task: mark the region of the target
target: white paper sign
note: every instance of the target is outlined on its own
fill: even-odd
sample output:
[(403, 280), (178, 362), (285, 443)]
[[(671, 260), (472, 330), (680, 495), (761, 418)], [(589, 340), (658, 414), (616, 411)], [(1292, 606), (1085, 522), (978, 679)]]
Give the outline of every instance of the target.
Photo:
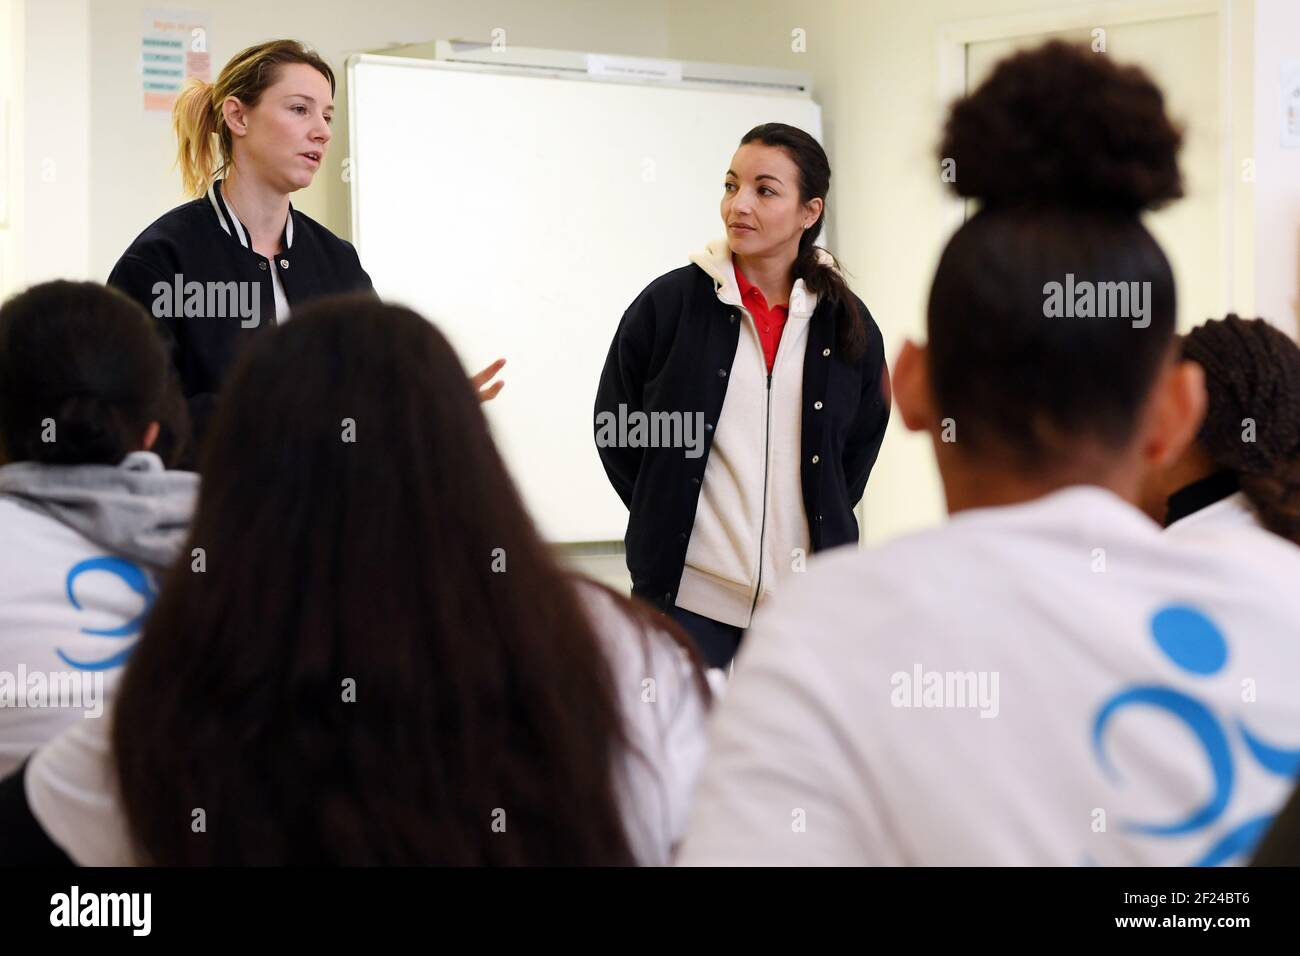
[(589, 75), (643, 81), (670, 82), (680, 82), (682, 78), (682, 66), (679, 61), (613, 56), (598, 54), (587, 54), (587, 70)]

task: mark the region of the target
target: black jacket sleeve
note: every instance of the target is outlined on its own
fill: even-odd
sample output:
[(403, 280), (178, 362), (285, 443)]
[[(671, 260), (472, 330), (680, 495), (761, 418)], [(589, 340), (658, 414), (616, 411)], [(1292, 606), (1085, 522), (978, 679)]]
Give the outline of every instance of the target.
[(618, 447), (616, 429), (612, 433), (614, 441), (607, 440), (612, 434), (608, 427), (604, 428), (606, 440), (602, 440), (602, 419), (615, 425), (620, 420), (619, 405), (625, 406), (627, 413), (643, 410), (643, 389), (655, 334), (655, 311), (652, 298), (648, 290), (638, 297), (623, 315), (610, 347), (599, 382), (595, 404), (595, 434), (598, 453), (611, 484), (626, 506), (631, 507), (632, 496), (644, 453), (642, 448)]
[(360, 294), (366, 294), (378, 300), (379, 296), (374, 288), (372, 279), (361, 265), (358, 253), (354, 245), (346, 240), (342, 240), (350, 253), (355, 265), (355, 269), (358, 276), (354, 291)]
[(175, 416), (188, 415), (188, 421), (165, 421), (156, 449), (170, 467), (192, 467), (194, 450), (190, 438), (204, 433), (215, 406), (216, 394), (209, 392), (191, 393), (187, 387), (188, 377), (183, 358), (183, 329), (175, 316), (155, 316), (153, 305), (157, 298), (154, 290), (157, 283), (171, 284), (175, 278), (163, 275), (159, 269), (144, 258), (128, 253), (118, 260), (106, 283), (136, 301), (151, 317), (167, 351), (172, 371), (174, 394), (178, 391), (183, 398), (183, 407), (176, 408)]
[(196, 405), (207, 406), (216, 398), (213, 394), (192, 394), (185, 387), (187, 377), (182, 355), (184, 347), (183, 330), (176, 316), (155, 316), (153, 306), (157, 297), (153, 291), (157, 283), (171, 284), (174, 278), (165, 276), (154, 265), (139, 257), (129, 254), (122, 257), (115, 266), (107, 280), (108, 285), (121, 291), (140, 304), (152, 318), (166, 347), (173, 368), (193, 412)]
[(862, 388), (858, 410), (846, 441), (842, 461), (850, 505), (855, 506), (862, 497), (870, 473), (878, 455), (889, 419), (891, 401), (889, 375), (884, 353), (884, 343), (879, 331), (864, 304), (859, 300), (858, 304), (867, 329), (868, 340), (863, 362)]
[(157, 282), (171, 286), (174, 278), (165, 276), (152, 264), (134, 255), (126, 254), (119, 260), (108, 277), (107, 285), (117, 289), (136, 301), (153, 319), (163, 338), (174, 366), (177, 361), (180, 345), (177, 334), (176, 320), (169, 316), (160, 318), (154, 314), (153, 305), (157, 297), (154, 291)]

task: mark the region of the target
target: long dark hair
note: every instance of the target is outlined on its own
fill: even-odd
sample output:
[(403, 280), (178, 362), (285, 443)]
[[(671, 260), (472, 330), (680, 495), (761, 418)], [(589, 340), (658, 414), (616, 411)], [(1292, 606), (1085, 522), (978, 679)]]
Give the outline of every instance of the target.
[[(1114, 450), (1128, 442), (1138, 413), (1161, 365), (1174, 354), (1175, 292), (1172, 270), (1162, 250), (1140, 221), (1139, 213), (1182, 194), (1177, 154), (1182, 135), (1166, 115), (1160, 91), (1143, 72), (1059, 40), (1005, 59), (974, 93), (953, 105), (938, 154), (955, 168), (954, 191), (980, 202), (980, 208), (951, 238), (936, 269), (928, 306), (928, 344), (931, 378), (940, 415), (956, 421), (961, 448), (1032, 470), (1062, 465), (1083, 440)], [(1060, 289), (1075, 283), (1124, 283), (1123, 289), (1149, 290), (1146, 317), (1064, 317), (1049, 313), (1048, 292), (1054, 282)]]
[(856, 364), (865, 354), (867, 342), (865, 324), (858, 303), (839, 270), (839, 263), (822, 262), (815, 245), (826, 216), (831, 174), (829, 159), (819, 142), (804, 130), (783, 123), (766, 123), (753, 128), (742, 137), (740, 145), (756, 143), (784, 150), (798, 168), (800, 201), (805, 204), (815, 198), (823, 200), (822, 211), (815, 222), (801, 235), (792, 274), (794, 279), (802, 279), (809, 290), (837, 307), (836, 345), (845, 361)]
[(36, 285), (10, 298), (0, 310), (0, 461), (74, 465), (90, 464), (117, 465), (129, 452), (140, 449), (149, 423), (157, 421), (166, 426), (175, 453), (183, 452), (188, 423), (181, 396), (170, 374), (166, 352), (146, 311), (121, 292), (94, 283), (57, 280)]
[[(1300, 545), (1300, 349), (1288, 336), (1262, 319), (1245, 320), (1231, 313), (1225, 319), (1208, 321), (1182, 338), (1182, 355), (1204, 368), (1208, 402), (1206, 415), (1196, 440), (1217, 467), (1237, 474), (1240, 488), (1254, 506), (1264, 527)], [(1250, 427), (1250, 440), (1244, 437)]]
[(633, 860), (617, 801), (614, 767), (626, 740), (611, 671), (575, 586), (537, 534), (496, 450), (466, 374), (442, 334), (415, 312), (358, 296), (320, 300), (256, 342), (242, 355), (219, 404), (201, 461), (202, 489), (183, 560), (169, 572), (119, 691), (113, 742), (126, 815), (141, 858), (157, 864), (627, 864)]

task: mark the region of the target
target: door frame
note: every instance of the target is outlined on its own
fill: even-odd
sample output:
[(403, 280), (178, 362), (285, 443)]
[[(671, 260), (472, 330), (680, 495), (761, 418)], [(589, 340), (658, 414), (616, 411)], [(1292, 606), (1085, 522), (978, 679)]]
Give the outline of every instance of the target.
[[(1253, 274), (1248, 267), (1252, 256), (1237, 257), (1238, 234), (1243, 242), (1250, 242), (1250, 222), (1244, 233), (1238, 229), (1237, 198), (1238, 181), (1234, 151), (1236, 125), (1234, 112), (1233, 61), (1234, 0), (1107, 0), (1096, 2), (940, 23), (937, 35), (938, 96), (944, 106), (966, 94), (967, 46), (973, 43), (1094, 27), (1100, 24), (1117, 25), (1211, 15), (1218, 17), (1219, 108), (1221, 121), (1219, 210), (1220, 214), (1219, 258), (1222, 275), (1220, 313), (1236, 310), (1253, 315)], [(941, 213), (945, 234), (954, 232), (965, 220), (966, 203), (958, 197), (945, 195)], [(1246, 110), (1245, 121), (1250, 126), (1253, 112)]]

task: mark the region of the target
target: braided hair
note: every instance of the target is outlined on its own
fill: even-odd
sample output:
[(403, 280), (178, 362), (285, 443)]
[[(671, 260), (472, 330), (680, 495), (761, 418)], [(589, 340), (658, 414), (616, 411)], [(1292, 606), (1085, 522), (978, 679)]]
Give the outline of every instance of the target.
[(1182, 339), (1182, 355), (1203, 367), (1208, 397), (1207, 413), (1196, 440), (1219, 468), (1236, 473), (1242, 489), (1267, 529), (1300, 545), (1300, 349), (1288, 336), (1262, 319), (1247, 320), (1230, 313), (1225, 319), (1207, 321)]

